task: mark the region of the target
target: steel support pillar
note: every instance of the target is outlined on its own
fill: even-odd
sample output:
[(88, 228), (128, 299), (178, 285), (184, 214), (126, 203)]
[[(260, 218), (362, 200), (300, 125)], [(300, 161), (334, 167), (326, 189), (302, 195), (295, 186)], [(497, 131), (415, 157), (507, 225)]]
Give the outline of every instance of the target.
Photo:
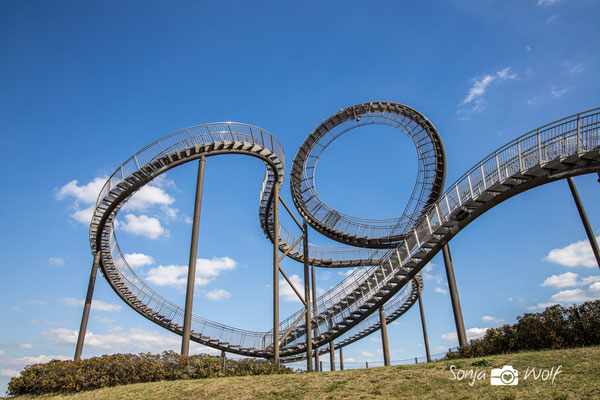
[(594, 234), (585, 210), (581, 200), (576, 186), (574, 181), (572, 177), (568, 177), (567, 180), (570, 189), (582, 222), (585, 230), (594, 255), (598, 266), (600, 269), (600, 251)]
[(280, 345), (279, 340), (279, 187), (276, 181), (273, 188), (274, 195), (273, 193), (273, 361), (275, 365), (279, 365), (279, 349)]
[(81, 358), (89, 317), (97, 273), (100, 263), (101, 252), (98, 250), (94, 256), (93, 263), (90, 275), (84, 308), (82, 316), (74, 358), (74, 361), (79, 361)]
[(388, 342), (387, 327), (385, 312), (382, 305), (379, 309), (381, 332), (382, 345), (383, 349), (384, 363), (385, 366), (390, 366), (390, 362), (389, 349)]
[[(316, 283), (315, 266), (311, 264), (312, 295), (313, 315), (317, 316), (317, 306), (316, 287)], [(319, 360), (319, 349), (315, 346), (314, 350), (315, 358), (314, 360), (315, 364), (315, 369), (317, 372), (321, 370)], [(318, 336), (319, 332), (318, 326), (316, 326), (314, 332), (314, 336)]]
[(343, 355), (343, 347), (340, 347), (339, 351), (340, 369), (342, 371), (344, 370)]
[(303, 222), (303, 250), (304, 272), (304, 297), (306, 304), (306, 314), (305, 318), (307, 351), (307, 372), (312, 372), (312, 331), (310, 289), (310, 276), (308, 259), (309, 259), (308, 226), (305, 219)]
[(417, 290), (418, 296), (418, 300), (423, 332), (425, 351), (426, 349), (426, 356), (427, 362), (431, 362), (431, 361), (428, 338), (425, 318), (423, 305), (422, 302), (421, 294), (420, 290)]
[(335, 371), (335, 349), (334, 342), (333, 340), (329, 342), (330, 354), (330, 369), (331, 371)]
[(199, 162), (198, 168), (194, 210), (190, 251), (185, 304), (182, 339), (181, 354), (185, 356), (189, 356), (189, 349), (191, 329), (191, 320), (193, 304), (194, 287), (195, 281), (198, 240), (198, 235), (201, 209), (204, 175), (205, 161), (205, 157), (201, 156)]
[(459, 346), (463, 346), (467, 344), (466, 334), (460, 302), (455, 277), (452, 260), (448, 244), (445, 244), (442, 249), (447, 278), (455, 322), (459, 344)]

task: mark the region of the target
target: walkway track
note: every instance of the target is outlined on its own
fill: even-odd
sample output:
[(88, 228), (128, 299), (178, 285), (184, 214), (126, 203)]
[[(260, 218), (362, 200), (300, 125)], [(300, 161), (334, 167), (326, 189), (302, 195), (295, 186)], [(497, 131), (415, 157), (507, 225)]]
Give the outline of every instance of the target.
[[(357, 269), (343, 281), (318, 299), (318, 313), (315, 319), (321, 335), (314, 340), (319, 347), (334, 339), (341, 338), (341, 343), (349, 343), (356, 329), (369, 324), (361, 322), (391, 299), (389, 304), (412, 305), (419, 283), (408, 285), (418, 273), (448, 241), (470, 222), (497, 204), (528, 189), (566, 177), (600, 171), (600, 154), (599, 111), (595, 109), (546, 125), (519, 138), (500, 148), (470, 170), (445, 192), (441, 199), (427, 207), (416, 227), (393, 249), (381, 249), (373, 260), (382, 260), (378, 266)], [(92, 250), (102, 250), (101, 262), (103, 274), (116, 292), (127, 304), (150, 320), (178, 334), (182, 332), (183, 309), (159, 295), (144, 283), (127, 264), (114, 236), (112, 224), (119, 209), (134, 192), (157, 176), (176, 166), (200, 157), (221, 154), (242, 154), (257, 157), (266, 163), (267, 171), (261, 193), (261, 203), (267, 195), (266, 210), (271, 208), (270, 190), (275, 182), (280, 186), (283, 179), (283, 152), (277, 140), (265, 131), (244, 124), (224, 123), (203, 125), (176, 132), (151, 144), (131, 158), (114, 172), (100, 193), (90, 230)], [(245, 331), (216, 323), (194, 315), (192, 325), (194, 341), (238, 354), (269, 357), (273, 338), (268, 332)], [(304, 348), (304, 327), (298, 326), (282, 346), (281, 355), (285, 357), (301, 353)], [(296, 313), (280, 323), (280, 332), (284, 333), (300, 313)], [(404, 295), (405, 301), (396, 301), (391, 298)]]

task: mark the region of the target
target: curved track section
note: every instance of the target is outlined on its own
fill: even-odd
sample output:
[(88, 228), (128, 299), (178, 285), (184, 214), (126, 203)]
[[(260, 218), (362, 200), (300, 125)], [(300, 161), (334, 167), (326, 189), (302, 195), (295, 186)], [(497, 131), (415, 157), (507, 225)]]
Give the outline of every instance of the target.
[[(566, 177), (593, 172), (600, 170), (600, 112), (592, 110), (553, 123), (526, 134), (494, 152), (465, 174), (436, 201), (422, 211), (418, 222), (411, 231), (405, 233), (394, 248), (377, 250), (377, 256), (369, 259), (378, 261), (378, 265), (357, 269), (348, 277), (318, 299), (318, 312), (313, 321), (319, 329), (319, 336), (313, 339), (318, 347), (339, 337), (346, 344), (366, 334), (374, 325), (367, 318), (382, 305), (412, 305), (419, 284), (409, 285), (432, 257), (456, 234), (478, 216), (506, 199), (531, 188)], [(157, 176), (171, 168), (204, 155), (231, 153), (249, 155), (260, 159), (268, 166), (261, 194), (261, 204), (265, 210), (263, 223), (268, 227), (273, 184), (281, 185), (283, 177), (283, 153), (276, 139), (259, 128), (241, 124), (226, 123), (204, 125), (176, 132), (153, 143), (128, 160), (109, 178), (98, 199), (90, 231), (92, 251), (101, 250), (101, 264), (104, 275), (118, 295), (135, 310), (154, 322), (178, 334), (182, 333), (183, 309), (162, 297), (145, 284), (127, 264), (116, 242), (112, 224), (119, 209), (136, 190)], [(266, 332), (251, 332), (230, 327), (193, 315), (192, 339), (197, 342), (238, 354), (267, 357), (272, 353), (273, 334)], [(304, 350), (305, 327), (297, 326), (281, 347), (281, 357), (297, 355)], [(285, 332), (297, 318), (299, 312), (281, 322), (280, 331)]]

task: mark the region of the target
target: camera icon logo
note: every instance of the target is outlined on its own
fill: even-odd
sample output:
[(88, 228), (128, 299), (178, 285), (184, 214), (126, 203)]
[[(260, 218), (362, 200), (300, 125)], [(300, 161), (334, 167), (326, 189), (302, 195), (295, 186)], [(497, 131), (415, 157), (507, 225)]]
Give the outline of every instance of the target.
[(518, 371), (509, 365), (506, 365), (501, 368), (491, 369), (491, 377), (490, 384), (493, 385), (507, 386), (510, 385), (518, 385)]

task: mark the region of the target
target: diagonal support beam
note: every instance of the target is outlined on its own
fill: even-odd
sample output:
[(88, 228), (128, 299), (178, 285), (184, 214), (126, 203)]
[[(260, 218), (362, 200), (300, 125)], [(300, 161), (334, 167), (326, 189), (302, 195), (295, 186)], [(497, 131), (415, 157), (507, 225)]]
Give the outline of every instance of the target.
[(281, 267), (281, 266), (278, 265), (279, 271), (284, 277), (293, 290), (304, 305), (306, 308), (306, 302), (289, 278), (287, 276)]
[(181, 354), (185, 356), (189, 356), (189, 351), (191, 328), (191, 323), (195, 278), (198, 241), (198, 235), (200, 219), (203, 187), (205, 163), (205, 157), (203, 154), (199, 161), (194, 211), (191, 244), (188, 271), (184, 317), (182, 339)]
[(579, 214), (585, 230), (594, 255), (597, 263), (600, 269), (600, 251), (594, 234), (592, 229), (584, 207), (580, 197), (576, 186), (574, 181), (572, 177), (568, 177), (567, 181), (577, 208)]
[(299, 316), (288, 330), (282, 337), (280, 341), (280, 346), (287, 337), (296, 326), (304, 317), (306, 313), (306, 308)]
[(304, 236), (302, 235), (295, 241), (291, 247), (289, 247), (279, 259), (279, 262), (281, 262), (295, 247), (303, 238)]
[(301, 225), (293, 214), (290, 209), (281, 197), (279, 197), (279, 201), (284, 205), (284, 207), (292, 218), (296, 224), (300, 229), (303, 229), (302, 225)]

